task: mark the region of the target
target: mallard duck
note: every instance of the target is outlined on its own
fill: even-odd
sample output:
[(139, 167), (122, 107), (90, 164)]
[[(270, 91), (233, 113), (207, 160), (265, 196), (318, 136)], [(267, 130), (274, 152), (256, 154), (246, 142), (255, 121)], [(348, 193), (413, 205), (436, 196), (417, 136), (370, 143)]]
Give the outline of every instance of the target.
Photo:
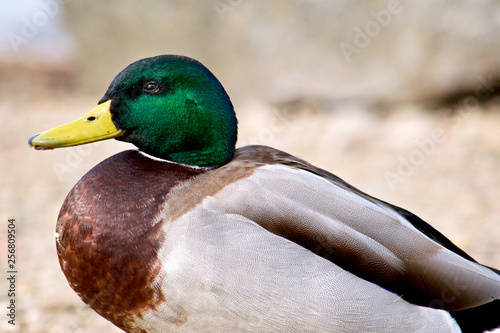
[(123, 151), (103, 161), (82, 177), (66, 197), (57, 220), (56, 244), (60, 265), (71, 287), (96, 312), (127, 332), (480, 332), (500, 325), (500, 278), (498, 271), (481, 265), (428, 224), (408, 211), (367, 195), (336, 176), (287, 153), (265, 146), (251, 146), (235, 149), (237, 122), (231, 101), (217, 78), (198, 61), (184, 56), (163, 55), (134, 62), (116, 76), (95, 109), (76, 121), (33, 136), (28, 143), (37, 150), (67, 147), (113, 138), (134, 144), (138, 149)]

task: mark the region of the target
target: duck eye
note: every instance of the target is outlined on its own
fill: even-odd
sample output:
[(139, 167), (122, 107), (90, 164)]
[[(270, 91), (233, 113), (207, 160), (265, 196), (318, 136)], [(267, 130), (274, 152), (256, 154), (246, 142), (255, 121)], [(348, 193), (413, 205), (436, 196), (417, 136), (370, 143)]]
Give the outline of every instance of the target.
[(149, 94), (154, 94), (159, 92), (160, 90), (160, 86), (157, 82), (151, 81), (152, 82), (147, 82), (143, 87), (143, 91)]

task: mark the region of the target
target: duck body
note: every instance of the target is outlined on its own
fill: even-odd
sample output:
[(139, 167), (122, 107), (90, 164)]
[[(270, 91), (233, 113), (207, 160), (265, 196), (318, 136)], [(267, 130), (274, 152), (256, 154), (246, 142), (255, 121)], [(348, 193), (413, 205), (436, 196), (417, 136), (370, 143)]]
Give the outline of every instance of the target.
[[(70, 285), (91, 308), (127, 332), (479, 332), (499, 326), (500, 275), (494, 270), (480, 265), (440, 233), (410, 212), (367, 195), (330, 173), (284, 152), (266, 146), (248, 146), (234, 150), (236, 123), (231, 104), (222, 87), (209, 71), (192, 59), (176, 56), (161, 56), (135, 62), (117, 76), (96, 109), (76, 122), (32, 137), (29, 144), (40, 149), (62, 147), (115, 137), (135, 144), (140, 149), (121, 152), (107, 159), (88, 172), (71, 190), (61, 208), (56, 229), (56, 245), (61, 267)], [(199, 92), (207, 84), (209, 89)]]
[[(103, 162), (84, 176), (69, 194), (61, 210), (57, 226), (57, 248), (61, 266), (71, 286), (92, 308), (127, 332), (297, 332), (387, 331), (430, 332), (460, 332), (448, 312), (414, 305), (392, 293), (347, 271), (334, 262), (340, 247), (329, 239), (323, 239), (313, 228), (318, 227), (318, 212), (306, 207), (312, 204), (323, 208), (324, 223), (332, 223), (332, 231), (324, 230), (323, 236), (340, 228), (350, 249), (343, 250), (354, 256), (358, 245), (380, 251), (381, 245), (367, 235), (362, 239), (345, 218), (358, 212), (335, 193), (324, 199), (329, 205), (317, 201), (317, 192), (338, 186), (312, 173), (281, 164), (275, 164), (274, 155), (288, 155), (266, 147), (253, 146), (240, 149), (233, 160), (221, 168), (208, 170), (155, 160), (137, 151), (125, 151)], [(384, 246), (383, 251), (391, 254), (386, 262), (377, 263), (387, 273), (405, 270), (405, 263)], [(328, 215), (340, 208), (345, 210), (335, 223)], [(395, 224), (395, 228), (408, 228), (387, 214), (382, 217)], [(127, 187), (117, 187), (122, 177), (127, 177)], [(294, 174), (301, 179), (301, 185), (290, 181)], [(328, 250), (332, 255), (317, 255)], [(345, 321), (352, 324), (347, 328), (343, 327)], [(359, 258), (359, 264), (370, 258)]]

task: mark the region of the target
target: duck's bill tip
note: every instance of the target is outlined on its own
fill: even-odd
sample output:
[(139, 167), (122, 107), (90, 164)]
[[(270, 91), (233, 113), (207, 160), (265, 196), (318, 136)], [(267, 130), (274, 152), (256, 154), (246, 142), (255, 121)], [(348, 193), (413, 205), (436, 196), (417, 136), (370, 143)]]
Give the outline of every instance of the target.
[(29, 138), (28, 143), (29, 147), (34, 148), (35, 148), (35, 145), (33, 144), (33, 140), (38, 136), (41, 134), (36, 134)]
[[(35, 134), (37, 135), (33, 135), (28, 141), (28, 144), (30, 148), (32, 148), (36, 150), (51, 150), (55, 148), (39, 144), (37, 144), (35, 139), (41, 134)], [(35, 140), (35, 143), (34, 141)]]

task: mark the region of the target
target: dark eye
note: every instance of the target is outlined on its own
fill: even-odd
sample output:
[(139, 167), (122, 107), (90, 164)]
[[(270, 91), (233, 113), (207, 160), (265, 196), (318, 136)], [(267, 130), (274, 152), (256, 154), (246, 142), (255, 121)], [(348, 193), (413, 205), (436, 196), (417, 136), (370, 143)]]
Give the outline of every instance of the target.
[(154, 94), (159, 92), (160, 90), (160, 85), (156, 82), (152, 81), (144, 84), (143, 89), (143, 91), (149, 94)]

